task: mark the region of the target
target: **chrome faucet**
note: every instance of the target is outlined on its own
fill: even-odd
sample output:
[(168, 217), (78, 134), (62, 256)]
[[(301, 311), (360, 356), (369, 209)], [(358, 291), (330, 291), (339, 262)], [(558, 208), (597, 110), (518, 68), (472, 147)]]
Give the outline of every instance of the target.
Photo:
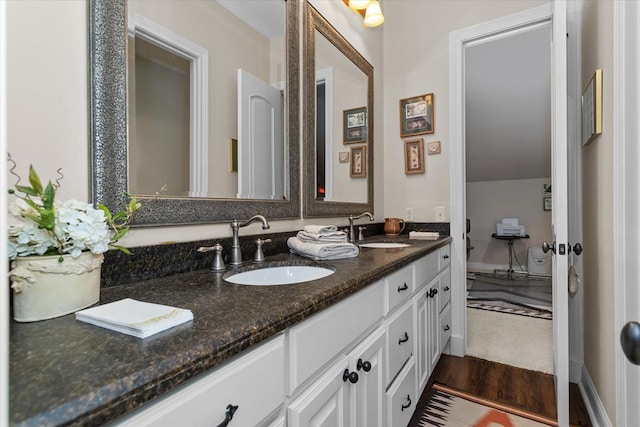
[(368, 216), (370, 220), (370, 221), (374, 221), (374, 218), (372, 214), (368, 212), (365, 212), (357, 216), (350, 215), (348, 218), (349, 222), (349, 235), (348, 237), (350, 242), (354, 242), (356, 240), (354, 226), (354, 220), (356, 220), (363, 217), (364, 216)]
[(256, 221), (261, 221), (263, 230), (269, 229), (270, 225), (265, 217), (261, 215), (255, 215), (248, 220), (243, 222), (236, 220), (232, 221), (230, 225), (233, 234), (232, 237), (232, 244), (230, 252), (230, 260), (229, 265), (234, 266), (238, 266), (242, 265), (242, 255), (240, 247), (239, 238), (239, 228), (244, 227)]

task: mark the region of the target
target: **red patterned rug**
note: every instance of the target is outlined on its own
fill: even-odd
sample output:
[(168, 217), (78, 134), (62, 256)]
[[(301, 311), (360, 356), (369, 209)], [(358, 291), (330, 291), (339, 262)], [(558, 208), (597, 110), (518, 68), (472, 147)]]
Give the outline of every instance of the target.
[(408, 427), (465, 427), (469, 426), (478, 427), (524, 427), (557, 426), (557, 422), (554, 420), (494, 402), (437, 384), (434, 384), (429, 392), (430, 397), (425, 405), (419, 405)]

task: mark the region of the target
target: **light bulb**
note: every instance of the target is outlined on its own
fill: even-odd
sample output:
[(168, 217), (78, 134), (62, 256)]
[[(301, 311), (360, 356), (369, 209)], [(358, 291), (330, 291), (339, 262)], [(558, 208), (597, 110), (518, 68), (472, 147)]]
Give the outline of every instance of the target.
[(367, 8), (367, 7), (371, 2), (371, 0), (349, 0), (349, 7), (355, 10), (362, 10)]
[(367, 8), (365, 17), (363, 22), (365, 27), (375, 27), (381, 25), (384, 21), (384, 16), (383, 16), (379, 2), (376, 0), (372, 0)]

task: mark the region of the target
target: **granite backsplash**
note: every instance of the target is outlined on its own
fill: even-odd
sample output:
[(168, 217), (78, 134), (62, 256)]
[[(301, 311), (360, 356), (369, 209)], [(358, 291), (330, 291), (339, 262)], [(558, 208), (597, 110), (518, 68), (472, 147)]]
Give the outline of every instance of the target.
[[(156, 245), (131, 248), (132, 255), (127, 255), (119, 251), (112, 250), (105, 253), (105, 257), (101, 275), (101, 284), (102, 288), (139, 282), (197, 270), (206, 269), (211, 266), (213, 259), (213, 252), (198, 252), (197, 249), (202, 246), (211, 246), (218, 242), (223, 246), (223, 259), (227, 264), (229, 250), (233, 239), (229, 238), (213, 239), (197, 241)], [(289, 251), (286, 242), (288, 238), (295, 235), (297, 231), (285, 232), (240, 236), (240, 242), (244, 263), (251, 263), (256, 249), (255, 241), (259, 238), (273, 241), (262, 246), (265, 257)], [(405, 235), (412, 231), (437, 231), (442, 236), (450, 236), (450, 223), (420, 223), (412, 222), (407, 224), (401, 235)], [(366, 227), (363, 231), (365, 238), (384, 234), (384, 223), (365, 223), (357, 225)]]

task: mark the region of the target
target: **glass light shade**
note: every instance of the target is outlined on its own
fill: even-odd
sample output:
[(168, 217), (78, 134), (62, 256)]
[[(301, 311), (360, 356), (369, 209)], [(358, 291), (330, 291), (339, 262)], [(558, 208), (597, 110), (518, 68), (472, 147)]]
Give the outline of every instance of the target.
[(384, 21), (384, 17), (381, 10), (379, 2), (376, 0), (372, 0), (367, 8), (366, 13), (364, 20), (364, 26), (369, 27), (375, 27), (381, 25)]
[(349, 7), (355, 10), (361, 10), (366, 9), (369, 4), (371, 3), (371, 0), (349, 0)]

